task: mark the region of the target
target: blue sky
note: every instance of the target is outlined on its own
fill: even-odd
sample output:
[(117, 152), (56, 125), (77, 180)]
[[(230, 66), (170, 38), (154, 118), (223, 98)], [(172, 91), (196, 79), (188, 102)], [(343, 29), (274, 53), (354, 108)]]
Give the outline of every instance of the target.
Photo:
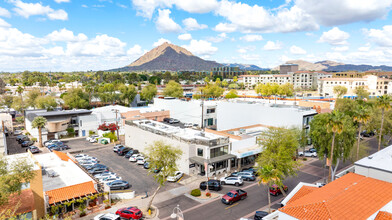
[(333, 60), (339, 62), (357, 64), (392, 65), (392, 26), (390, 12), (392, 5), (392, 0), (261, 0), (257, 1), (251, 0), (236, 1), (222, 0), (55, 0), (32, 1), (28, 0), (0, 0), (0, 71), (21, 71), (25, 70), (56, 71), (103, 70), (125, 66), (155, 46), (166, 41), (184, 47), (196, 55), (206, 59), (222, 62), (253, 64), (268, 68), (274, 67), (288, 60), (301, 59), (313, 62), (324, 60)]

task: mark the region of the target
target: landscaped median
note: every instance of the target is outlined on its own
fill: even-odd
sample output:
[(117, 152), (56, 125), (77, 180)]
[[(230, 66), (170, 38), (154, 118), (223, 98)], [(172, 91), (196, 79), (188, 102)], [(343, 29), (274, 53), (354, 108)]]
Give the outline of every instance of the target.
[(196, 200), (197, 201), (202, 200), (207, 201), (211, 199), (214, 199), (221, 196), (221, 194), (210, 192), (212, 191), (202, 191), (199, 189), (195, 189), (186, 194), (184, 194), (188, 197)]

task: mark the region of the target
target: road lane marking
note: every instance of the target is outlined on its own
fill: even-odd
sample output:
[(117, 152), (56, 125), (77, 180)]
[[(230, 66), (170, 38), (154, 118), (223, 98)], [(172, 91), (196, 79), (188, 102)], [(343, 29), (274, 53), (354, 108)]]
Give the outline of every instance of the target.
[(230, 206), (225, 208), (226, 210), (235, 206), (239, 204), (239, 202), (236, 203)]

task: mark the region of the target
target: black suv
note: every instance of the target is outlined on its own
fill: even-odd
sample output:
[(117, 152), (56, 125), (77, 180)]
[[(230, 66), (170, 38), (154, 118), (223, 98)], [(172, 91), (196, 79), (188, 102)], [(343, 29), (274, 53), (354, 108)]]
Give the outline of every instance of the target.
[(119, 156), (122, 156), (129, 152), (131, 150), (133, 150), (131, 148), (127, 147), (123, 147), (122, 149), (121, 147), (117, 153)]
[(208, 182), (204, 181), (200, 183), (200, 188), (201, 190), (205, 190), (207, 189), (207, 185), (208, 185), (208, 189), (211, 190), (218, 191), (222, 189), (222, 188), (221, 184), (219, 180), (209, 180)]
[(130, 148), (132, 149), (130, 150), (125, 154), (125, 158), (129, 158), (134, 154), (140, 153), (139, 152), (139, 151), (135, 149)]

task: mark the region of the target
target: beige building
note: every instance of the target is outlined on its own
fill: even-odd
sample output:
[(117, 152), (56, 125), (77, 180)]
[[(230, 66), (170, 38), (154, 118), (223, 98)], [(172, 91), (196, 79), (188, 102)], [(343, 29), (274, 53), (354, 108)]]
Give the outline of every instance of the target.
[(168, 110), (159, 110), (147, 109), (145, 110), (142, 108), (138, 110), (132, 110), (127, 112), (121, 113), (121, 117), (123, 121), (122, 125), (123, 124), (125, 124), (125, 120), (140, 120), (145, 119), (152, 120), (160, 122), (163, 121), (164, 118), (170, 118), (170, 111)]

